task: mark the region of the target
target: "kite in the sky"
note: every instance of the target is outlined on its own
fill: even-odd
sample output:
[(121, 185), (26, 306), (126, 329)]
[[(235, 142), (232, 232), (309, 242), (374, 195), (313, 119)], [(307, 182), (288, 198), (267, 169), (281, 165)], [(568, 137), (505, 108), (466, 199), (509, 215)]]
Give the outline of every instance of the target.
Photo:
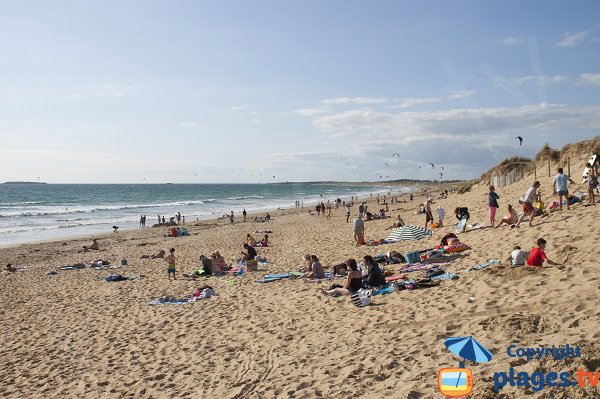
[(385, 163), (386, 167), (390, 166), (388, 164), (388, 163)]
[(398, 156), (399, 159), (400, 155), (399, 153), (398, 153), (394, 153), (393, 156)]
[(432, 169), (436, 168), (434, 167), (436, 166), (432, 163), (429, 164), (432, 166)]
[(440, 173), (440, 179), (444, 178), (443, 177), (443, 173), (441, 171)]
[(519, 140), (519, 144), (522, 145), (523, 140), (524, 139), (520, 136), (515, 137)]

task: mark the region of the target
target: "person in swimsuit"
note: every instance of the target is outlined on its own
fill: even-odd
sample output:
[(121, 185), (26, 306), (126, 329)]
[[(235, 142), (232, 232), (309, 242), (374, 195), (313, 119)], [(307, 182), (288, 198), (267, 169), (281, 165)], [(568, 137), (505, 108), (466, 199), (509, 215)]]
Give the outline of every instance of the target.
[(434, 219), (431, 210), (431, 204), (434, 203), (432, 197), (428, 197), (426, 201), (423, 204), (426, 216), (425, 227), (424, 227), (426, 230), (429, 222), (433, 223)]
[(518, 217), (517, 213), (512, 206), (509, 203), (508, 208), (508, 215), (501, 219), (501, 221), (494, 227), (498, 228), (503, 224), (511, 225), (514, 224), (518, 221)]
[(350, 271), (347, 275), (346, 281), (344, 287), (340, 287), (334, 288), (330, 290), (322, 290), (323, 293), (327, 295), (334, 296), (349, 295), (356, 292), (361, 288), (362, 284), (362, 274), (359, 270), (355, 259), (349, 259), (344, 263), (349, 267)]
[(165, 259), (165, 260), (168, 264), (167, 273), (168, 271), (168, 278), (170, 281), (171, 273), (175, 281), (176, 277), (175, 258), (175, 257), (174, 253), (176, 249), (172, 248), (170, 249), (170, 253)]

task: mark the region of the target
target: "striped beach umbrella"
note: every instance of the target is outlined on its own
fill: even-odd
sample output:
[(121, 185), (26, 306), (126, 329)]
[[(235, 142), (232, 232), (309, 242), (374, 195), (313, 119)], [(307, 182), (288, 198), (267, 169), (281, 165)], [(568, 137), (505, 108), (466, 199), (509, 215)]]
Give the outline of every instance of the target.
[(393, 241), (393, 242), (405, 240), (420, 240), (424, 238), (432, 236), (432, 231), (425, 229), (421, 227), (409, 225), (393, 229), (389, 235), (386, 239), (386, 241)]

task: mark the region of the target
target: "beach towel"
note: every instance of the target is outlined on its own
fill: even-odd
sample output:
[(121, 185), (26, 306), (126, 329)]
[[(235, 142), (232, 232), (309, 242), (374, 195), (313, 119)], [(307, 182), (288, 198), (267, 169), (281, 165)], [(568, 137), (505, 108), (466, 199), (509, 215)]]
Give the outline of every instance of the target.
[(330, 280), (336, 278), (345, 278), (345, 276), (336, 276), (331, 272), (325, 272), (324, 275), (326, 277), (319, 279), (316, 278), (310, 279), (305, 280), (310, 283), (314, 283), (322, 281)]
[(403, 274), (398, 274), (386, 277), (385, 278), (386, 282), (388, 282), (400, 280), (404, 279), (407, 277)]
[(456, 274), (452, 273), (446, 273), (439, 275), (430, 277), (433, 279), (442, 280), (453, 279), (457, 279), (458, 277)]
[(400, 273), (406, 273), (418, 271), (427, 270), (435, 267), (439, 267), (440, 265), (444, 265), (452, 263), (452, 261), (448, 261), (444, 262), (431, 262), (433, 263), (424, 262), (405, 265), (399, 268)]
[(292, 277), (292, 274), (288, 273), (283, 273), (285, 274), (268, 274), (264, 276), (256, 282), (263, 283), (271, 282), (287, 278)]
[(179, 305), (188, 303), (188, 299), (178, 299), (174, 297), (169, 296), (165, 296), (165, 297), (158, 298), (151, 301), (147, 304), (153, 306), (157, 305), (170, 304)]
[(372, 290), (371, 296), (382, 295), (390, 294), (394, 292), (395, 288), (391, 286), (389, 287), (385, 287), (377, 289), (373, 291)]
[(466, 268), (467, 273), (468, 271), (479, 270), (489, 267), (489, 266), (501, 263), (501, 261), (499, 260), (490, 260), (489, 262), (479, 265), (474, 266), (467, 269)]

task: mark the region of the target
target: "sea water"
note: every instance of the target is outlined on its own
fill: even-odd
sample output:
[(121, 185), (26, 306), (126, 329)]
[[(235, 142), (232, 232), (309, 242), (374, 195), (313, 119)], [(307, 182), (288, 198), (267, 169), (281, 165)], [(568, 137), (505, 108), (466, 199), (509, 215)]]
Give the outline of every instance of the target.
[(179, 212), (185, 217), (187, 224), (199, 220), (214, 220), (233, 211), (237, 221), (241, 221), (243, 208), (253, 216), (264, 216), (267, 210), (282, 208), (294, 208), (295, 201), (303, 202), (305, 208), (312, 207), (319, 201), (333, 201), (337, 198), (346, 199), (356, 195), (363, 199), (379, 193), (406, 191), (403, 187), (339, 184), (304, 183), (283, 183), (279, 184), (126, 184), (111, 185), (105, 184), (0, 184), (0, 246), (111, 232), (113, 224), (122, 229), (138, 227), (141, 215), (147, 215), (146, 227), (158, 223), (158, 215), (168, 220)]

